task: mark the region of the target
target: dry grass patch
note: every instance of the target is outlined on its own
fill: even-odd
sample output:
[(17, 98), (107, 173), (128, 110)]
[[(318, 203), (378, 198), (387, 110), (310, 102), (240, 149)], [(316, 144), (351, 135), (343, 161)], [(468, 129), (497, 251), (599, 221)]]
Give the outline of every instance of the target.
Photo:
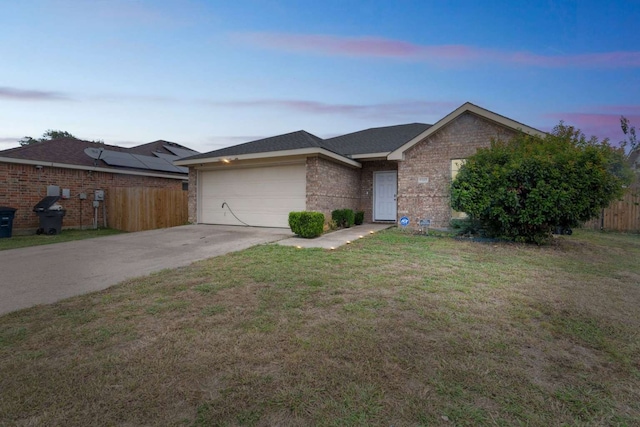
[(510, 244), (480, 244), (444, 238), (411, 236), (392, 229), (335, 251), (308, 250), (266, 245), (127, 282), (100, 292), (0, 317), (0, 425), (183, 425), (187, 426), (346, 425), (636, 425), (640, 419), (640, 289), (637, 264), (640, 250), (639, 236), (580, 232), (542, 248)]

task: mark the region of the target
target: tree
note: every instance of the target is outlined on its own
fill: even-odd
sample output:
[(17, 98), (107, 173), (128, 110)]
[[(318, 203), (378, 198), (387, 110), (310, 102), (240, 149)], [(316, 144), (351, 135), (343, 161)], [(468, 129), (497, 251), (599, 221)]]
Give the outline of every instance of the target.
[(625, 117), (621, 116), (620, 122), (621, 124), (621, 128), (624, 134), (626, 139), (621, 142), (621, 147), (626, 150), (627, 147), (629, 147), (629, 153), (640, 148), (640, 144), (637, 140), (636, 131), (635, 127), (630, 124), (629, 120)]
[[(73, 139), (80, 139), (72, 134), (66, 131), (57, 130), (53, 130), (49, 129), (43, 133), (42, 137), (35, 139), (29, 136), (24, 137), (18, 141), (21, 146), (31, 145), (30, 144), (42, 142), (68, 138)], [(93, 140), (89, 142), (104, 144), (104, 141), (100, 140)]]
[(43, 133), (42, 138), (35, 139), (29, 136), (25, 136), (25, 137), (18, 141), (21, 146), (29, 145), (35, 143), (66, 138), (79, 139), (67, 131), (53, 130), (49, 129)]
[(451, 204), (453, 209), (465, 212), (474, 220), (478, 220), (491, 235), (508, 238), (514, 241), (543, 243), (551, 237), (551, 232), (556, 226), (573, 227), (598, 215), (600, 210), (622, 195), (624, 185), (630, 182), (631, 174), (626, 162), (623, 149), (612, 147), (607, 140), (599, 141), (594, 137), (587, 140), (583, 133), (561, 122), (551, 133), (541, 137), (520, 133), (509, 141), (492, 141), (490, 148), (481, 149), (463, 165), (452, 185)]

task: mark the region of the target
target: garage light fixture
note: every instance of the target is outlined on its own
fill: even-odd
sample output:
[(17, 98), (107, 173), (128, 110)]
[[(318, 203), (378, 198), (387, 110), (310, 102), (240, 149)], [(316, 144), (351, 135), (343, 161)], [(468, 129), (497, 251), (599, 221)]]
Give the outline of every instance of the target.
[(228, 163), (226, 164), (230, 163), (230, 160), (226, 159), (222, 159), (223, 164), (224, 163)]

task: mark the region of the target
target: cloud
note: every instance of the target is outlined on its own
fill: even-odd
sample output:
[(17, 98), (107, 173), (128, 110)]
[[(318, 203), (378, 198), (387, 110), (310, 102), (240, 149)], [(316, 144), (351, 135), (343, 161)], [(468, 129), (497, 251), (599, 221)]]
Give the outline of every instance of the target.
[(464, 65), (481, 62), (498, 62), (510, 65), (522, 65), (546, 68), (633, 68), (640, 67), (640, 51), (621, 51), (579, 54), (551, 55), (542, 55), (529, 52), (508, 51), (464, 45), (424, 45), (398, 40), (376, 37), (344, 37), (328, 35), (314, 35), (275, 33), (242, 33), (233, 35), (238, 41), (261, 48), (297, 53), (318, 55), (392, 59), (435, 63), (441, 65)]
[(567, 125), (571, 125), (579, 129), (588, 137), (594, 135), (601, 139), (605, 138), (609, 138), (612, 142), (616, 143), (624, 139), (624, 135), (621, 129), (620, 122), (621, 115), (628, 118), (632, 126), (640, 127), (640, 106), (632, 106), (607, 106), (593, 107), (590, 112), (560, 112), (547, 114), (546, 117), (559, 121), (563, 120)]
[(418, 117), (423, 117), (430, 114), (442, 114), (456, 108), (458, 104), (447, 102), (435, 102), (408, 100), (388, 103), (370, 104), (334, 104), (305, 100), (257, 99), (253, 100), (218, 102), (206, 102), (209, 106), (220, 107), (245, 108), (277, 108), (311, 114), (324, 114), (347, 115), (360, 118)]
[(59, 92), (35, 90), (27, 90), (0, 86), (0, 99), (34, 101), (66, 101), (71, 99), (66, 95)]

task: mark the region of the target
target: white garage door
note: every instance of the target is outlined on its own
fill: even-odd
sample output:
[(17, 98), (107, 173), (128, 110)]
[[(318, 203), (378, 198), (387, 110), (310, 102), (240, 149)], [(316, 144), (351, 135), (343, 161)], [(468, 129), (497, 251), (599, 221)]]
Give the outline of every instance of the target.
[(199, 222), (210, 224), (241, 225), (241, 221), (253, 226), (278, 227), (288, 228), (288, 214), (292, 211), (303, 211), (306, 207), (306, 172), (305, 163), (300, 164), (208, 171), (201, 171), (199, 186)]

